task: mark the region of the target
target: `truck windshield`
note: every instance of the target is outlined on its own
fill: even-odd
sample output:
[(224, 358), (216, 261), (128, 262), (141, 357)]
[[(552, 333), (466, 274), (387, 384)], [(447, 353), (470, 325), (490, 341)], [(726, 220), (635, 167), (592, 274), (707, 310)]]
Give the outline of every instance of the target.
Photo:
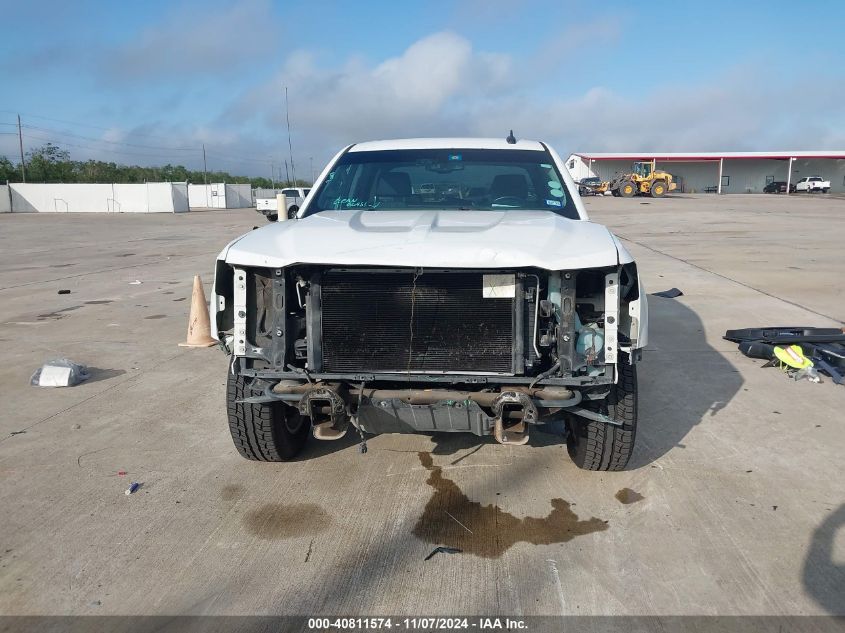
[(350, 151), (342, 157), (315, 193), (305, 215), (330, 210), (366, 210), (383, 211), (435, 209), (440, 210), (536, 210), (551, 211), (573, 219), (579, 219), (577, 210), (549, 153), (545, 151), (524, 150), (450, 149), (419, 150)]

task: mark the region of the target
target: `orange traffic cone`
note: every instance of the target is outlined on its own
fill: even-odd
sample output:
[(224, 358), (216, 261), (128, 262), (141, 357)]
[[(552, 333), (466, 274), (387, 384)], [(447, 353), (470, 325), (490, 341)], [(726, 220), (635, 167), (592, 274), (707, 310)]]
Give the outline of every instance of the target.
[(179, 346), (186, 347), (209, 347), (218, 344), (218, 341), (214, 339), (210, 336), (210, 323), (208, 307), (205, 296), (201, 280), (199, 275), (195, 275), (193, 283), (192, 300), (188, 326), (187, 339), (186, 343), (180, 343)]

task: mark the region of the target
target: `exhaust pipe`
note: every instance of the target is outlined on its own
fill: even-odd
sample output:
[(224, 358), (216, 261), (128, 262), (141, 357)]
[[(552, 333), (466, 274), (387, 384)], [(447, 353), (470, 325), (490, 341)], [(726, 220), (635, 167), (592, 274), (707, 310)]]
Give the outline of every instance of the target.
[(337, 389), (330, 386), (314, 386), (305, 392), (298, 404), (298, 408), (301, 414), (310, 418), (312, 422), (312, 433), (316, 440), (338, 440), (345, 436), (348, 428), (348, 413), (344, 399)]
[(494, 437), (502, 445), (523, 445), (527, 444), (529, 437), (528, 425), (536, 422), (538, 418), (538, 411), (531, 398), (525, 393), (513, 391), (507, 391), (501, 393), (494, 401), (492, 407), (495, 416), (494, 423)]

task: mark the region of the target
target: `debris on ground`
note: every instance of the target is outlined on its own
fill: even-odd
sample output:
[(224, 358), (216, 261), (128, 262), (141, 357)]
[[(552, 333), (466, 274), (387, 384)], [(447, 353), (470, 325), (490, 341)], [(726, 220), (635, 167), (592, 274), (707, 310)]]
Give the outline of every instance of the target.
[(126, 496), (133, 494), (139, 488), (141, 484), (138, 482), (132, 482), (128, 488), (126, 489), (125, 494)]
[(129, 285), (141, 285), (143, 282), (139, 280), (136, 279), (136, 280), (129, 282)]
[(726, 331), (724, 339), (738, 343), (740, 352), (749, 357), (768, 361), (762, 367), (778, 366), (795, 380), (806, 380), (816, 383), (822, 382), (820, 372), (830, 377), (835, 384), (845, 384), (845, 332), (838, 328), (789, 327), (775, 327), (773, 328), (750, 328)]
[(438, 546), (427, 556), (426, 556), (424, 560), (427, 561), (437, 554), (440, 553), (453, 554), (458, 553), (462, 553), (463, 550), (458, 548), (442, 546)]
[(19, 431), (14, 431), (10, 432), (10, 436), (13, 436), (26, 433), (26, 430), (21, 430)]
[(49, 360), (33, 373), (30, 382), (31, 386), (52, 387), (60, 387), (73, 386), (87, 380), (90, 376), (88, 368), (82, 365), (73, 362), (65, 358)]
[(62, 289), (58, 290), (57, 294), (62, 295), (70, 294), (71, 292), (71, 290), (67, 289)]
[(673, 288), (663, 291), (653, 293), (651, 295), (666, 298), (674, 298), (685, 295), (682, 291), (677, 288), (673, 287)]

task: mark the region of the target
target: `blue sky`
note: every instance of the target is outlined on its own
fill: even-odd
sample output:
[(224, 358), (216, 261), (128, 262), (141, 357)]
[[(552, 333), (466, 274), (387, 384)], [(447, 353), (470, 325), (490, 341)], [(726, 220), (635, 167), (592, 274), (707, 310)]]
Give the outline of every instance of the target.
[(52, 140), (66, 147), (76, 159), (93, 157), (127, 163), (201, 165), (201, 145), (206, 145), (210, 166), (242, 174), (268, 175), (288, 157), (284, 112), (284, 85), (289, 88), (294, 157), (300, 176), (310, 177), (310, 157), (318, 169), (344, 144), (375, 138), (458, 135), (504, 136), (511, 127), (519, 137), (546, 139), (560, 151), (845, 149), (845, 52), (841, 26), (845, 21), (845, 2), (818, 0), (809, 9), (787, 2), (546, 2), (522, 0), (307, 2), (242, 1), (50, 2), (0, 0), (4, 25), (0, 51), (0, 155), (16, 156), (15, 114), (21, 113), (27, 148)]

